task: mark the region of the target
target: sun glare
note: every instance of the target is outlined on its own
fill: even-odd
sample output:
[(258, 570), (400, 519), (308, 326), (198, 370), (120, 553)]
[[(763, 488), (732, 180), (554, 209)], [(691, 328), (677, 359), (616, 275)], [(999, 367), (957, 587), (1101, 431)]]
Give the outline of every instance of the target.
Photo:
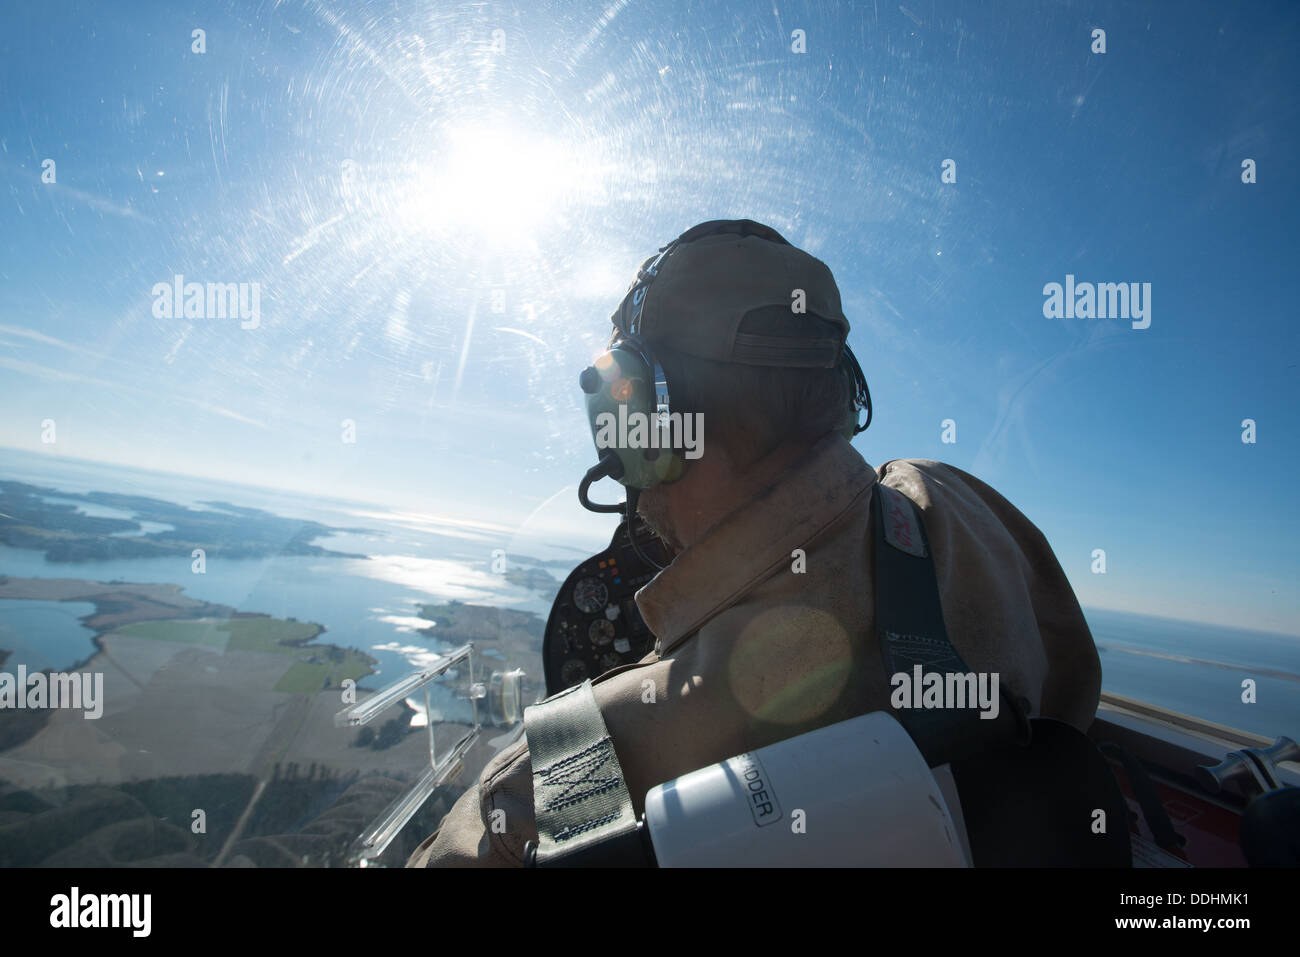
[(429, 230), (454, 235), (474, 234), (499, 246), (529, 240), (575, 191), (581, 181), (577, 161), (558, 142), (501, 128), (467, 128), (450, 131), (437, 154), (414, 170), (401, 199), (398, 215), (415, 231)]

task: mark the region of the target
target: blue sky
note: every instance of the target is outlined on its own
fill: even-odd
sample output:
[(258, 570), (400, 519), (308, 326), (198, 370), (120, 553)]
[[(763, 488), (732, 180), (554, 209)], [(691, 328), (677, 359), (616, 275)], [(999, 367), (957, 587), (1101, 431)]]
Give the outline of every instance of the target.
[[(607, 336), (608, 317), (644, 256), (699, 220), (757, 218), (824, 260), (835, 273), (876, 405), (876, 423), (855, 443), (872, 464), (905, 457), (941, 459), (972, 472), (1003, 493), (1047, 533), (1083, 604), (1300, 634), (1294, 276), (1300, 201), (1289, 164), (1296, 153), (1299, 9), (1292, 4), (951, 4), (748, 4), (291, 2), (272, 4), (9, 5), (0, 16), (0, 170), (0, 446), (358, 499), (600, 543), (608, 526), (576, 508), (572, 487), (594, 458), (575, 378)], [(1151, 283), (1151, 328), (1116, 319), (1045, 319), (1043, 287), (1072, 274), (1080, 281)], [(180, 274), (188, 281), (259, 284), (260, 322), (156, 317), (153, 287)], [(1257, 443), (1242, 444), (1242, 419), (1257, 421)], [(1107, 574), (1090, 572), (1095, 548), (1106, 549)], [(1091, 53), (1093, 29), (1106, 30), (1106, 53)], [(941, 442), (942, 420), (956, 420), (956, 443)], [(956, 162), (957, 183), (940, 182), (944, 159)], [(1257, 183), (1240, 181), (1245, 158), (1257, 163)], [(192, 52), (193, 29), (205, 29), (206, 53)], [(804, 30), (807, 53), (791, 52), (793, 30)], [(56, 182), (42, 183), (43, 160), (54, 159)], [(40, 441), (48, 418), (58, 441)]]

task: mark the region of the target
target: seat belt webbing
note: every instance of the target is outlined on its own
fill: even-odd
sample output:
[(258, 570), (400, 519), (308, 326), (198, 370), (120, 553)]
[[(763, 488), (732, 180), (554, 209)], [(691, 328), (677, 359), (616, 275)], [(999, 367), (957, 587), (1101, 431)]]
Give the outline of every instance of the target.
[(524, 721), (533, 773), (535, 815), (539, 839), (535, 862), (543, 865), (549, 856), (565, 855), (628, 830), (635, 831), (637, 823), (623, 774), (589, 679), (525, 710)]

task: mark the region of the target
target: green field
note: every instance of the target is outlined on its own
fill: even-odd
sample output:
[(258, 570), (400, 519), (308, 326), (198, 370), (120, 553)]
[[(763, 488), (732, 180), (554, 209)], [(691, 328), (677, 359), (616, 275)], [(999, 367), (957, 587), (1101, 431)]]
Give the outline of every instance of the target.
[(366, 657), (357, 652), (348, 649), (342, 662), (301, 660), (294, 663), (275, 685), (274, 690), (291, 693), (315, 693), (327, 687), (338, 688), (344, 679), (359, 680), (371, 671)]
[(429, 620), (445, 631), (455, 626), (456, 622), (454, 611), (458, 609), (463, 610), (464, 606), (458, 601), (454, 600), (444, 604), (421, 604), (418, 616)]
[(299, 654), (305, 649), (285, 643), (314, 638), (320, 631), (319, 626), (310, 623), (292, 622), (273, 618), (251, 617), (226, 619), (182, 619), (138, 622), (123, 626), (109, 632), (108, 636), (121, 636), (170, 641), (196, 645), (221, 650), (236, 650), (283, 654)]
[(321, 632), (319, 625), (264, 617), (226, 619), (180, 619), (138, 622), (120, 627), (106, 634), (106, 638), (121, 636), (175, 642), (203, 647), (218, 651), (246, 651), (291, 656), (296, 658), (275, 685), (274, 690), (287, 693), (315, 693), (327, 687), (336, 688), (346, 679), (358, 680), (371, 673), (372, 659), (360, 652), (331, 645), (292, 644), (312, 639)]

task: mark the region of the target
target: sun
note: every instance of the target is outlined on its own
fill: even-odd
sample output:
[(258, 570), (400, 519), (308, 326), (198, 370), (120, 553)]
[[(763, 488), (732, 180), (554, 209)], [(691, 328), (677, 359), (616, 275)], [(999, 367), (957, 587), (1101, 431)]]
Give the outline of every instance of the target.
[(447, 130), (430, 159), (414, 166), (402, 189), (396, 213), (411, 230), (436, 232), (451, 238), (469, 235), (493, 245), (507, 246), (530, 240), (573, 198), (583, 184), (580, 159), (554, 139), (498, 126), (469, 126)]

